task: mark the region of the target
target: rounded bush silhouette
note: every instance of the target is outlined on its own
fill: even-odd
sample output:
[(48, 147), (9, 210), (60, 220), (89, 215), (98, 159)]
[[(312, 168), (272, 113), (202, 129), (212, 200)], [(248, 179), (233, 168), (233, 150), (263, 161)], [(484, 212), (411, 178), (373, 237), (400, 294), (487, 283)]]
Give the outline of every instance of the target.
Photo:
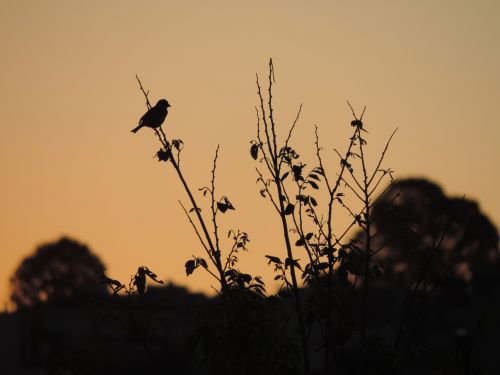
[(57, 303), (61, 304), (85, 302), (89, 299), (106, 293), (106, 288), (101, 282), (101, 277), (104, 270), (104, 266), (100, 259), (90, 251), (87, 246), (67, 237), (64, 237), (55, 242), (40, 245), (33, 254), (24, 259), (10, 279), (11, 291), (11, 300), (17, 308), (30, 307), (42, 304)]
[[(498, 230), (481, 210), (476, 202), (465, 198), (447, 197), (439, 186), (425, 179), (408, 179), (400, 181), (389, 189), (377, 202), (372, 209), (373, 229), (376, 234), (372, 247), (379, 250), (374, 256), (374, 261), (381, 264), (385, 272), (381, 280), (396, 285), (415, 283), (420, 277), (424, 280), (443, 285), (458, 282), (465, 285), (474, 285), (481, 289), (488, 285), (492, 286), (500, 281), (500, 255), (498, 249)], [(357, 237), (363, 242), (362, 236)]]

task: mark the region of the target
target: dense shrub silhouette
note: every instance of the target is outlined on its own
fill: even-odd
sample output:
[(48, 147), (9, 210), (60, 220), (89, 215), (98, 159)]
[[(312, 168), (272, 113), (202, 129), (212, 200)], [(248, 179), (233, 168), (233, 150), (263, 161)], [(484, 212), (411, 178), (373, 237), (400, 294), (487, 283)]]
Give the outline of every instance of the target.
[(273, 297), (263, 297), (243, 287), (232, 287), (229, 292), (230, 303), (220, 297), (216, 298), (210, 310), (202, 312), (203, 317), (189, 339), (197, 370), (202, 369), (209, 374), (301, 374), (300, 355), (300, 347), (297, 335), (289, 330), (290, 312), (286, 310), (285, 302)]
[(73, 303), (88, 302), (88, 298), (93, 298), (106, 293), (106, 286), (101, 283), (101, 276), (104, 270), (103, 263), (87, 246), (67, 237), (63, 237), (57, 241), (40, 245), (33, 254), (24, 259), (10, 279), (11, 291), (11, 300), (17, 308), (30, 307), (42, 304), (55, 303)]
[(380, 283), (396, 285), (413, 285), (421, 276), (427, 282), (437, 283), (441, 286), (461, 284), (482, 289), (494, 287), (500, 279), (500, 257), (498, 251), (498, 231), (488, 218), (480, 210), (477, 202), (464, 198), (447, 197), (439, 186), (425, 179), (405, 179), (392, 186), (378, 201), (373, 208), (374, 231), (378, 234), (374, 240), (377, 253), (373, 258), (381, 263), (385, 276), (379, 279)]

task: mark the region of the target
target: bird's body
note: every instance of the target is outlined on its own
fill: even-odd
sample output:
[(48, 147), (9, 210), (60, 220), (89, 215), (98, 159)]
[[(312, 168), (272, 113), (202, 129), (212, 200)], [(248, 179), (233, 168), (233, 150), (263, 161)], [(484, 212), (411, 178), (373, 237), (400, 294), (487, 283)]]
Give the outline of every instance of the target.
[(133, 134), (143, 127), (157, 128), (161, 126), (165, 120), (168, 113), (168, 109), (170, 106), (167, 100), (161, 98), (156, 105), (148, 110), (141, 118), (137, 127), (132, 130)]

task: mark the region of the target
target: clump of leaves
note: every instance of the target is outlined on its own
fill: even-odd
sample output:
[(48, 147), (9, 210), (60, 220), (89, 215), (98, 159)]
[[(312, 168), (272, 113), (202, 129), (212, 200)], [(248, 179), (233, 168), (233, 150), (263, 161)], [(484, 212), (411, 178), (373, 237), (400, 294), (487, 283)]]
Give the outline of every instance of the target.
[(151, 271), (146, 267), (144, 266), (140, 266), (137, 271), (137, 272), (134, 277), (133, 284), (136, 287), (139, 294), (144, 294), (144, 293), (146, 289), (146, 277), (147, 277), (156, 282), (156, 283), (163, 284), (163, 281), (158, 279), (156, 274)]
[(208, 269), (208, 265), (205, 259), (198, 257), (192, 257), (195, 259), (188, 260), (185, 264), (186, 275), (188, 276), (192, 274), (199, 266), (201, 266), (206, 269)]
[(146, 289), (146, 285), (147, 277), (159, 284), (165, 284), (162, 280), (158, 279), (158, 276), (147, 267), (145, 266), (140, 266), (137, 270), (136, 274), (131, 277), (131, 281), (128, 287), (122, 283), (118, 280), (107, 277), (103, 272), (102, 277), (102, 283), (107, 285), (113, 290), (113, 295), (117, 295), (121, 291), (123, 291), (130, 295), (135, 292), (143, 295)]

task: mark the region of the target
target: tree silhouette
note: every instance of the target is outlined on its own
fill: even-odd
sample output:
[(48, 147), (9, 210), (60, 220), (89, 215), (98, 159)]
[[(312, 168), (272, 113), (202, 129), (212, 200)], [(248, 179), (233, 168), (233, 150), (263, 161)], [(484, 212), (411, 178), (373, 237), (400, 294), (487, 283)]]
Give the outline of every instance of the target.
[(10, 280), (11, 288), (11, 300), (17, 308), (30, 307), (46, 303), (75, 303), (80, 298), (99, 295), (106, 293), (106, 288), (101, 282), (101, 278), (104, 268), (103, 264), (99, 258), (91, 252), (87, 246), (69, 238), (64, 237), (55, 242), (40, 245), (33, 254), (25, 258), (21, 263)]
[[(383, 194), (373, 208), (373, 213), (375, 243), (372, 248), (374, 252), (374, 261), (384, 273), (378, 282), (403, 285), (429, 282), (438, 286), (454, 285), (459, 284), (483, 290), (487, 286), (492, 286), (499, 281), (500, 261), (498, 249), (498, 230), (480, 210), (476, 202), (463, 198), (448, 198), (439, 186), (425, 179), (405, 179), (395, 184)], [(357, 240), (363, 241), (361, 234)]]

